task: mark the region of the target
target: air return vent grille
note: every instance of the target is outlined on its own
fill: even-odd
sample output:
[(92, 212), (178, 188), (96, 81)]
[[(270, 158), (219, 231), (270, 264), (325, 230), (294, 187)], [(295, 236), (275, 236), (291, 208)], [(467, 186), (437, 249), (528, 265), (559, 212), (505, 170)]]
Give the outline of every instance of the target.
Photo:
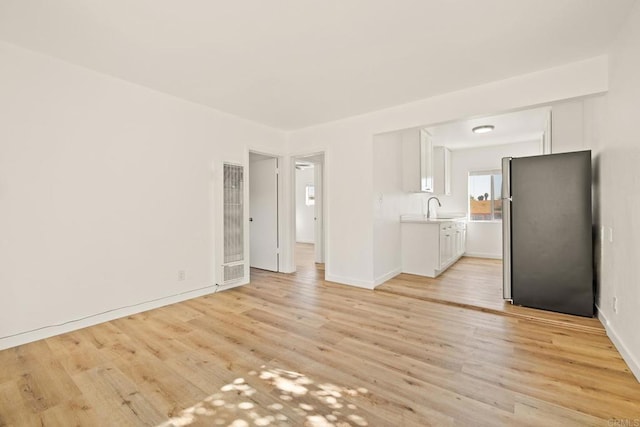
[(224, 279), (225, 283), (230, 282), (236, 281), (244, 277), (244, 264), (238, 264), (234, 265), (224, 265)]
[(224, 283), (237, 281), (244, 278), (244, 208), (243, 204), (244, 200), (244, 171), (242, 166), (229, 164), (224, 164), (223, 191), (223, 215), (224, 243), (223, 254), (224, 258), (223, 267), (223, 279)]

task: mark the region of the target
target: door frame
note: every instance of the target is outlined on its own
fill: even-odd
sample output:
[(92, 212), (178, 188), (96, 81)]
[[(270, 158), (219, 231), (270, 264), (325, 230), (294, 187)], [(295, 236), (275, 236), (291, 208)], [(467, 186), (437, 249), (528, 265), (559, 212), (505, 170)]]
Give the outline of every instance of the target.
[(288, 229), (289, 230), (288, 243), (289, 250), (288, 257), (291, 273), (296, 271), (295, 253), (296, 237), (296, 171), (295, 166), (296, 160), (308, 157), (319, 155), (323, 155), (322, 170), (322, 180), (321, 184), (322, 194), (322, 234), (324, 254), (325, 272), (329, 271), (330, 255), (330, 246), (328, 238), (330, 227), (329, 214), (328, 216), (330, 206), (329, 199), (330, 190), (329, 183), (329, 151), (326, 147), (321, 149), (311, 150), (292, 153), (288, 159), (289, 179), (290, 184), (289, 189), (289, 213), (290, 219)]
[[(278, 173), (276, 213), (277, 217), (278, 231), (277, 235), (278, 241), (278, 272), (286, 271), (283, 267), (283, 244), (286, 240), (284, 231), (287, 227), (286, 218), (283, 214), (286, 210), (285, 201), (286, 197), (282, 197), (285, 193), (285, 189), (283, 175), (283, 154), (277, 153), (260, 148), (255, 148), (250, 146), (245, 149), (246, 178), (247, 184), (250, 182), (251, 165), (250, 158), (251, 153), (257, 154), (270, 157), (277, 159), (277, 165)], [(248, 263), (250, 266), (250, 246), (251, 242), (250, 235), (250, 223), (249, 219), (250, 207), (250, 195), (251, 187), (247, 185), (248, 189), (245, 193), (245, 203), (246, 207), (245, 224), (245, 230), (247, 230), (244, 237)], [(251, 274), (249, 269), (249, 280)]]
[(314, 163), (314, 184), (315, 190), (319, 195), (316, 199), (314, 210), (314, 258), (316, 263), (325, 263), (325, 253), (324, 249), (325, 245), (324, 226), (324, 218), (325, 220), (324, 209), (325, 198), (324, 189), (324, 155), (322, 158), (322, 163)]

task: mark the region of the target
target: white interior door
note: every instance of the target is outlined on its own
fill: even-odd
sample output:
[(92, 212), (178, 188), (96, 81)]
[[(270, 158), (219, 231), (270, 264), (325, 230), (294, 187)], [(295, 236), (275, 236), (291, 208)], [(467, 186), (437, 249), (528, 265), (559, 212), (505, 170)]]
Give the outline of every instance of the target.
[(315, 236), (315, 263), (324, 263), (324, 242), (323, 199), (323, 162), (314, 163), (314, 170), (315, 176), (314, 178), (315, 194), (314, 232)]
[(250, 215), (250, 267), (274, 271), (278, 271), (278, 206), (277, 158), (267, 158), (250, 162), (250, 204), (249, 209)]

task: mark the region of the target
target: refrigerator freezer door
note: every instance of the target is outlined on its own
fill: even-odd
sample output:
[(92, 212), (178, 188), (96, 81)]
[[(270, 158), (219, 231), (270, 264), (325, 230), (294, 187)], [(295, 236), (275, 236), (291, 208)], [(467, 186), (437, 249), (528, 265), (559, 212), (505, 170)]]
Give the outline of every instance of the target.
[(593, 316), (592, 222), (591, 217), (591, 170), (590, 151), (511, 159), (511, 253), (512, 297), (514, 304), (572, 314)]
[(511, 207), (510, 170), (511, 158), (502, 158), (502, 192), (501, 196), (502, 202), (502, 236), (503, 268), (503, 298), (506, 300), (512, 300), (511, 279)]

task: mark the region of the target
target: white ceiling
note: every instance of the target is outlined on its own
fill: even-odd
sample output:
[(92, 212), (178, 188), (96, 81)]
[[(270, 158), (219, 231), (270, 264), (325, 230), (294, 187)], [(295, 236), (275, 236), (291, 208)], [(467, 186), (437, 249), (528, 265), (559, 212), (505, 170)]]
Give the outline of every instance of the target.
[(442, 93), (603, 54), (635, 0), (225, 0), (0, 0), (0, 39), (280, 129), (290, 130), (417, 100)]
[[(458, 121), (426, 128), (432, 136), (434, 146), (445, 146), (453, 150), (458, 149), (472, 148), (539, 140), (544, 132), (549, 115), (550, 107), (545, 107), (513, 112), (497, 115)], [(483, 134), (474, 134), (471, 129), (481, 125), (495, 125), (494, 131)]]

